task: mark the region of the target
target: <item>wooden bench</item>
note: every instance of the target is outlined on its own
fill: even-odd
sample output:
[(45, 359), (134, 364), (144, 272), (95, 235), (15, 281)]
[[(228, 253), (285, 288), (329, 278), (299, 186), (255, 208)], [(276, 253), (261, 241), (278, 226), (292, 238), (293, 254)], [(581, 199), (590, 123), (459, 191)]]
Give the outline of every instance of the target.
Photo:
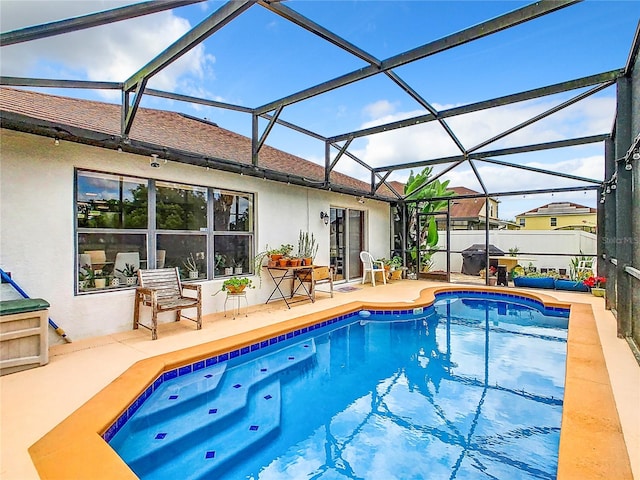
[[(152, 331), (152, 340), (157, 340), (157, 314), (167, 311), (176, 311), (176, 322), (183, 317), (196, 323), (198, 331), (202, 326), (202, 316), (201, 285), (197, 284), (181, 284), (178, 267), (149, 270), (138, 270), (138, 285), (136, 289), (134, 311), (133, 330), (141, 326)], [(140, 322), (140, 304), (152, 307), (152, 325), (148, 326)], [(182, 315), (182, 309), (197, 308), (197, 319), (190, 318)], [(183, 290), (191, 290), (196, 292), (196, 297), (183, 295)]]

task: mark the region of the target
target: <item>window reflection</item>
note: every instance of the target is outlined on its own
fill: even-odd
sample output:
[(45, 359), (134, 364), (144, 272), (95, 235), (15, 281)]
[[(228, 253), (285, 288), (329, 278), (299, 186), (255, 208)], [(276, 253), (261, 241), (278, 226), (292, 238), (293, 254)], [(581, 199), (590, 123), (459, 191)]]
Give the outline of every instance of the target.
[(156, 224), (158, 229), (165, 230), (206, 230), (207, 224), (207, 189), (203, 187), (199, 187), (161, 182), (157, 182), (156, 197)]
[[(152, 181), (114, 174), (78, 170), (76, 176), (77, 248), (78, 256), (76, 264), (78, 293), (129, 287), (135, 285), (139, 268), (178, 268), (182, 279), (202, 280), (217, 277), (252, 273), (253, 231), (253, 195), (225, 190), (161, 181)], [(153, 246), (156, 252), (149, 257), (147, 249)]]
[(77, 183), (77, 200), (76, 204), (78, 224), (78, 228), (123, 228), (127, 229), (146, 228), (148, 215), (147, 208), (148, 189), (146, 181), (117, 175), (101, 174), (90, 172), (79, 172)]
[(213, 195), (214, 199), (214, 231), (241, 231), (248, 232), (252, 224), (252, 203), (250, 195), (241, 195), (237, 193), (220, 190), (215, 190)]

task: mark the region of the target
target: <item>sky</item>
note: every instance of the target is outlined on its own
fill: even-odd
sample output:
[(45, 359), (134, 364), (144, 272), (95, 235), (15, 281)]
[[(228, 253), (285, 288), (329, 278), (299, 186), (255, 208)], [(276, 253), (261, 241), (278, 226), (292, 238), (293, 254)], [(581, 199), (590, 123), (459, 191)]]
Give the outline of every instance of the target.
[[(625, 67), (640, 15), (640, 1), (587, 0), (529, 22), (397, 68), (393, 71), (438, 111)], [(256, 4), (150, 80), (147, 87), (249, 107), (257, 107), (369, 65)], [(224, 2), (209, 1), (90, 29), (0, 48), (0, 72), (6, 76), (122, 82), (183, 35), (222, 6)], [(284, 4), (381, 60), (386, 59), (527, 5), (531, 2), (468, 0), (464, 1), (290, 0)], [(280, 118), (324, 136), (333, 136), (428, 112), (385, 75), (377, 75), (284, 108)], [(479, 150), (491, 150), (611, 132), (615, 113), (615, 87), (608, 88)], [(348, 151), (373, 167), (408, 163), (459, 154), (459, 150), (437, 121), (354, 140)], [(447, 119), (447, 123), (466, 149), (472, 147), (583, 92), (588, 88)], [(133, 2), (110, 0), (0, 0), (0, 25), (2, 32), (122, 6)], [(596, 144), (498, 158), (503, 161), (603, 180), (603, 144)], [(478, 171), (490, 192), (585, 185), (580, 182), (477, 162)], [(250, 137), (252, 116), (234, 111), (162, 99), (144, 95), (142, 106), (179, 111), (215, 122), (220, 126)], [(596, 192), (501, 197), (500, 218), (512, 219), (518, 214), (553, 201), (569, 201), (596, 207)], [(267, 139), (267, 144), (324, 165), (324, 143), (277, 125)], [(119, 92), (78, 89), (38, 89), (43, 92), (120, 103)], [(483, 191), (469, 166), (464, 164), (441, 177), (453, 186), (462, 186)], [(369, 182), (371, 174), (349, 158), (342, 158), (335, 169)], [(388, 178), (404, 182), (410, 171), (401, 169)]]

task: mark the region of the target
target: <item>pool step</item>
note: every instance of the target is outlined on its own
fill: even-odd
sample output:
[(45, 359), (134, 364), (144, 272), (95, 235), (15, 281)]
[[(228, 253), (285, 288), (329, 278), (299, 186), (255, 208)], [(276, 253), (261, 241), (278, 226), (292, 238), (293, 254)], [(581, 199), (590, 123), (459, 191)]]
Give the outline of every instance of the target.
[[(200, 430), (199, 434), (188, 440), (177, 442), (167, 450), (158, 449), (129, 465), (141, 479), (148, 480), (185, 478), (185, 465), (188, 465), (189, 478), (210, 478), (214, 472), (278, 429), (280, 424), (281, 400), (280, 380), (274, 380), (256, 388), (246, 404), (249, 414), (238, 419), (224, 429), (210, 428)], [(169, 439), (167, 438), (153, 441), (158, 443)]]
[(164, 382), (152, 395), (153, 401), (146, 401), (140, 408), (129, 422), (132, 431), (140, 430), (147, 426), (159, 415), (166, 417), (173, 416), (172, 412), (178, 414), (183, 412), (189, 402), (197, 403), (201, 397), (208, 395), (216, 389), (227, 367), (227, 363), (223, 362), (194, 372), (176, 382), (172, 381)]
[[(247, 414), (247, 405), (260, 396), (256, 391), (261, 391), (264, 384), (270, 385), (275, 381), (280, 382), (274, 376), (293, 367), (301, 367), (316, 355), (314, 340), (308, 340), (227, 370), (220, 368), (216, 371), (222, 376), (215, 381), (216, 387), (202, 395), (199, 383), (209, 384), (214, 382), (213, 376), (204, 381), (200, 370), (196, 373), (198, 380), (188, 379), (188, 387), (179, 386), (187, 377), (166, 383), (168, 388), (158, 390), (120, 431), (109, 443), (136, 472), (147, 470), (147, 466), (165, 462), (176, 452), (209, 438), (226, 429), (244, 421)], [(171, 400), (173, 404), (167, 406), (168, 397), (176, 392), (178, 397)], [(160, 394), (159, 400), (160, 406), (154, 406), (156, 393)], [(137, 417), (139, 413), (143, 413), (142, 420)], [(149, 407), (142, 411), (148, 401)], [(280, 393), (277, 389), (278, 404)]]

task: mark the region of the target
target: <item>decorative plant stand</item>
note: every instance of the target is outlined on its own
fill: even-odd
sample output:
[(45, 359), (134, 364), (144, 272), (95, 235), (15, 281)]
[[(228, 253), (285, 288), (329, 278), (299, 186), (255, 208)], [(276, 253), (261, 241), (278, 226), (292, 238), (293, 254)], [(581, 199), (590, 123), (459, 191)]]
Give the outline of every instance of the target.
[(249, 316), (248, 315), (248, 301), (246, 295), (247, 291), (242, 291), (237, 293), (233, 293), (228, 291), (225, 299), (224, 306), (224, 316), (227, 317), (227, 302), (231, 300), (232, 304), (232, 315), (234, 319), (241, 314), (241, 302), (244, 298), (245, 306), (245, 317)]

